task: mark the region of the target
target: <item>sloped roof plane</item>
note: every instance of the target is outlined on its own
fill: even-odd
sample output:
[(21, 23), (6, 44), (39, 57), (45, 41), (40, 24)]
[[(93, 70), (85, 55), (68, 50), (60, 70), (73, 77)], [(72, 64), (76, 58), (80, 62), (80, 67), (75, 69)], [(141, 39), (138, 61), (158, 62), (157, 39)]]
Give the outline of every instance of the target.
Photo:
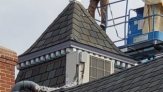
[(54, 21), (39, 38), (23, 55), (29, 54), (46, 48), (62, 43), (63, 43), (70, 40), (76, 42), (81, 43), (85, 45), (91, 46), (107, 51), (119, 54), (120, 53), (122, 53), (119, 50), (110, 39), (107, 35), (99, 26), (86, 10), (80, 3), (72, 2), (62, 11), (62, 12)]
[(132, 68), (122, 71), (106, 77), (99, 79), (96, 80), (85, 84), (80, 85), (75, 87), (62, 89), (52, 92), (61, 92), (60, 90), (62, 90), (62, 92), (159, 92), (163, 92), (163, 57), (162, 57), (158, 59), (147, 63), (145, 63), (141, 65), (136, 66)]

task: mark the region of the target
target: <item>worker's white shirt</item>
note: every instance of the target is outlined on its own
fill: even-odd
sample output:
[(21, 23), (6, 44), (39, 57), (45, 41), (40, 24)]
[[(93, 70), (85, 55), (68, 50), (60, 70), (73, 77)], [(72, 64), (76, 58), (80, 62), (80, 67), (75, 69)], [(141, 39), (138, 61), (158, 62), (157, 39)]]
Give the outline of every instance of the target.
[(141, 0), (145, 2), (145, 4), (151, 5), (156, 4), (157, 4), (161, 3), (163, 6), (163, 0)]

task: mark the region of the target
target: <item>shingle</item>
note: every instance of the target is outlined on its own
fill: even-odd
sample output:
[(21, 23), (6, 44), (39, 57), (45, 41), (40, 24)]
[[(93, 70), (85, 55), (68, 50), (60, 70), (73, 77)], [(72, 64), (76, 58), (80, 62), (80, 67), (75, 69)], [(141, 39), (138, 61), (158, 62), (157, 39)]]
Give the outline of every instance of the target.
[(84, 22), (83, 21), (83, 25), (85, 29), (91, 30), (91, 29), (90, 25)]
[(43, 82), (38, 82), (38, 85), (42, 86), (43, 84)]
[(106, 40), (102, 34), (98, 33), (97, 34), (99, 39), (103, 40), (107, 41)]
[(97, 42), (95, 38), (93, 37), (89, 37), (90, 41), (95, 44), (97, 44)]
[(66, 32), (67, 31), (67, 27), (62, 28), (60, 29), (60, 33), (58, 34), (62, 34)]
[(52, 32), (47, 32), (43, 38), (44, 39), (50, 38), (52, 34)]
[[(59, 22), (59, 23), (63, 24), (61, 23), (64, 22), (67, 20), (67, 16), (62, 16), (64, 17), (60, 17)], [(60, 26), (60, 28), (61, 28), (61, 27)]]
[(139, 86), (131, 89), (130, 88), (130, 92), (136, 92), (140, 87)]
[(21, 71), (20, 70), (17, 76), (16, 81), (17, 82), (19, 81), (22, 80), (22, 78), (23, 72)]
[(90, 32), (88, 30), (87, 32), (85, 28), (81, 28), (81, 29), (83, 33), (84, 34), (89, 36), (90, 38)]
[[(65, 38), (70, 35), (65, 34), (61, 34), (59, 40), (61, 41), (65, 40), (63, 41), (67, 40)], [(60, 40), (61, 38), (62, 40)], [(63, 39), (63, 38), (64, 38), (65, 39)]]
[(103, 49), (103, 46), (96, 44), (95, 46), (98, 48)]
[(55, 76), (59, 76), (62, 75), (63, 71), (63, 68), (60, 68), (56, 70), (55, 75)]
[(49, 74), (48, 79), (54, 78), (55, 74), (56, 74), (56, 70), (52, 70), (54, 71), (50, 71)]
[(74, 30), (73, 33), (73, 34), (79, 38), (81, 38), (81, 35), (79, 34), (80, 33)]
[(58, 60), (54, 61), (55, 62), (54, 65), (54, 69), (55, 69), (59, 68), (61, 64), (60, 60), (56, 61)]
[(73, 29), (74, 29), (79, 32), (81, 32), (81, 28), (75, 24), (72, 25)]
[[(50, 30), (49, 31), (53, 32), (54, 31), (60, 28), (60, 25), (54, 21), (49, 27)], [(48, 29), (47, 29), (48, 30)]]
[(47, 40), (41, 40), (41, 41), (37, 43), (37, 47), (38, 47), (42, 46), (45, 42)]
[(155, 81), (163, 79), (162, 76), (163, 75), (157, 75), (152, 77), (154, 78), (150, 81)]
[(54, 30), (52, 34), (53, 37), (58, 36), (60, 31), (57, 31), (61, 29), (59, 29), (55, 30)]
[(31, 78), (28, 78), (29, 81), (34, 81), (34, 77), (29, 77)]
[(155, 86), (159, 84), (160, 80), (156, 80), (158, 81), (150, 82), (152, 83), (148, 86), (151, 87)]
[[(86, 16), (83, 17), (83, 18), (85, 22), (86, 23), (92, 25), (93, 25), (93, 22)], [(90, 30), (90, 25), (89, 28)]]
[(68, 20), (64, 21), (60, 24), (60, 29), (66, 27), (67, 27), (68, 23), (67, 21)]
[(86, 41), (89, 41), (89, 39), (87, 35), (81, 34), (82, 39)]
[(136, 78), (131, 82), (134, 83), (140, 81), (142, 77), (138, 77)]
[(47, 80), (48, 78), (49, 73), (47, 72), (41, 75), (41, 81)]
[(63, 76), (58, 77), (57, 84), (61, 84), (65, 82), (65, 75), (61, 75)]
[(80, 10), (79, 10), (75, 8), (74, 11), (74, 13), (78, 15), (79, 17), (81, 14)]
[(93, 31), (90, 31), (91, 36), (95, 38), (98, 38), (97, 33)]
[(57, 83), (57, 78), (54, 78), (50, 80), (50, 86), (55, 86)]
[(43, 82), (44, 87), (45, 86), (49, 86), (50, 84), (50, 80), (47, 80)]
[(57, 24), (53, 25), (54, 26), (50, 25), (53, 27), (49, 28), (49, 32), (53, 32), (52, 35), (53, 35), (55, 30), (59, 29), (60, 25), (58, 24)]
[(38, 81), (39, 83), (41, 79), (41, 75), (38, 75), (34, 77), (34, 82), (38, 83)]
[(59, 35), (54, 37), (53, 36), (53, 41), (51, 42), (55, 42), (58, 41), (60, 36)]
[(93, 31), (99, 32), (99, 31), (95, 25), (91, 25), (92, 32)]
[(61, 63), (61, 67), (65, 67), (66, 63), (65, 58), (62, 58), (60, 59)]
[(53, 69), (54, 65), (53, 61), (52, 63), (48, 64), (47, 69), (47, 71), (51, 71)]
[(53, 38), (49, 38), (48, 40), (47, 38), (44, 44), (45, 45), (46, 45), (50, 44), (53, 40)]
[(63, 67), (62, 68), (62, 75), (66, 74), (66, 68), (64, 68), (67, 66), (65, 66)]
[(100, 46), (105, 46), (105, 44), (103, 40), (97, 39), (97, 44), (102, 45)]
[(111, 48), (113, 47), (106, 41), (104, 41), (106, 47)]
[(33, 68), (32, 76), (38, 75), (40, 71), (40, 67), (38, 66)]
[(72, 21), (74, 21), (72, 22), (78, 26), (81, 26), (81, 22), (78, 20), (74, 18)]
[(82, 39), (80, 39), (80, 41), (81, 43), (86, 45), (87, 43), (88, 45), (88, 42)]
[(77, 19), (79, 22), (81, 19), (79, 15), (78, 17), (78, 15), (74, 13), (73, 16), (73, 18)]
[[(68, 15), (68, 18), (69, 20), (73, 18), (73, 14), (69, 14), (71, 15)], [(72, 21), (69, 22), (72, 23)], [(68, 22), (68, 24), (69, 24), (69, 23)]]
[(46, 72), (47, 68), (47, 64), (42, 64), (40, 69), (40, 73), (42, 73)]
[(29, 69), (26, 73), (25, 78), (31, 77), (32, 75), (32, 69)]

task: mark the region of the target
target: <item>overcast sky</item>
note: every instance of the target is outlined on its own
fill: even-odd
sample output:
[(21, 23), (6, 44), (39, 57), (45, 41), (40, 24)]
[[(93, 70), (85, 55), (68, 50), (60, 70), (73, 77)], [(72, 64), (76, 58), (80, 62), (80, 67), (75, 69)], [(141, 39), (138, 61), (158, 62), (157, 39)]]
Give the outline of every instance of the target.
[[(61, 13), (64, 8), (68, 5), (69, 1), (70, 0), (0, 0), (0, 45), (11, 49), (15, 51), (19, 54), (23, 53), (26, 50), (33, 44), (36, 40), (58, 15), (60, 13)], [(114, 16), (115, 17), (122, 15), (124, 15), (124, 11), (125, 5), (124, 3), (120, 3), (122, 4), (112, 6), (112, 8)], [(143, 6), (145, 4), (140, 0), (129, 0), (129, 7), (131, 8), (135, 8)], [(82, 0), (82, 3), (86, 9), (89, 3), (89, 0)], [(112, 40), (115, 34), (113, 28), (106, 32), (110, 34), (113, 34), (111, 36)], [(115, 0), (110, 0), (110, 2), (117, 1)], [(122, 31), (124, 30), (119, 30)], [(123, 32), (118, 32), (121, 33)]]

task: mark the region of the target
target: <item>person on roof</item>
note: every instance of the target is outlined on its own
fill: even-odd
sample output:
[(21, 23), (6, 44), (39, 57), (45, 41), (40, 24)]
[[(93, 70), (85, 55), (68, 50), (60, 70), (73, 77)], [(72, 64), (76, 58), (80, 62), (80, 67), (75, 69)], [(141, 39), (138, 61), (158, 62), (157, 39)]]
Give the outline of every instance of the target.
[[(144, 19), (143, 27), (142, 30), (143, 28), (143, 33), (146, 33), (154, 31), (163, 31), (163, 17), (159, 16), (162, 15), (163, 15), (163, 0), (142, 0), (145, 2), (144, 13), (144, 17), (148, 17), (149, 18)], [(149, 17), (149, 16), (153, 15), (153, 14), (157, 16), (155, 16)]]
[(107, 16), (106, 12), (107, 14), (107, 5), (109, 2), (109, 0), (90, 0), (90, 5), (89, 3), (88, 11), (93, 18), (95, 18), (95, 11), (97, 7), (99, 2), (100, 2), (101, 11), (100, 9), (101, 13), (101, 25), (100, 25), (103, 30), (105, 30), (106, 22), (107, 18), (106, 14)]

